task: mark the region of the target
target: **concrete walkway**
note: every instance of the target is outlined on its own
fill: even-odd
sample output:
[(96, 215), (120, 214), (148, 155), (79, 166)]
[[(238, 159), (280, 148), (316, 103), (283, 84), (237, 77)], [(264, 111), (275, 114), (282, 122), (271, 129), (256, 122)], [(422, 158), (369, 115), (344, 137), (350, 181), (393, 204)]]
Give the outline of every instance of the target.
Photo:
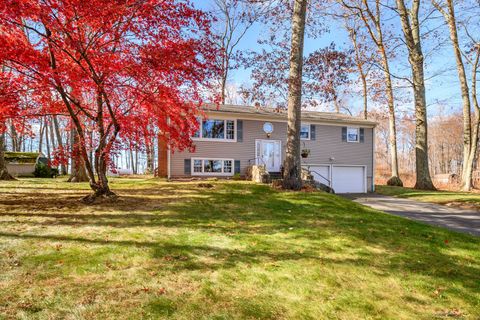
[(375, 194), (349, 194), (344, 196), (361, 204), (392, 214), (433, 225), (447, 228), (453, 230), (473, 235), (480, 236), (480, 212), (478, 211), (455, 208), (445, 206), (437, 204), (415, 201), (415, 200), (392, 197)]

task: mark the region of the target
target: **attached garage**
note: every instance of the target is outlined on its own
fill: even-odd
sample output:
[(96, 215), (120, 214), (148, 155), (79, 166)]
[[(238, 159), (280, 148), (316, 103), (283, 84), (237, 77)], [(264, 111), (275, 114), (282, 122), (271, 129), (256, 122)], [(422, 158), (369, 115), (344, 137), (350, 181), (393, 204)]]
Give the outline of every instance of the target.
[(336, 193), (367, 193), (366, 172), (366, 166), (360, 165), (313, 165), (308, 167), (315, 180), (319, 182), (332, 187)]
[(366, 170), (365, 166), (358, 166), (336, 165), (332, 165), (332, 187), (336, 193), (367, 193), (366, 182)]

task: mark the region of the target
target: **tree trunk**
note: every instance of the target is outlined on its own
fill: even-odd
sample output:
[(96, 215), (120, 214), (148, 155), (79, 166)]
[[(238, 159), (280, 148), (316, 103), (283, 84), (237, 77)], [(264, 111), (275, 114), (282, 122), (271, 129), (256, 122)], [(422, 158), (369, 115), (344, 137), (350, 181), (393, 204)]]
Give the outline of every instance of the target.
[[(370, 36), (377, 48), (380, 56), (380, 60), (383, 70), (385, 81), (389, 120), (389, 136), (390, 158), (391, 176), (387, 183), (388, 185), (397, 186), (403, 186), (403, 183), (399, 177), (398, 162), (397, 136), (396, 131), (396, 123), (395, 106), (391, 76), (389, 65), (389, 61), (383, 37), (383, 31), (382, 18), (379, 0), (375, 0), (375, 11), (372, 11), (367, 1), (363, 1), (364, 7), (363, 9), (359, 8), (356, 9)], [(353, 35), (355, 34), (355, 30), (351, 30), (351, 37), (356, 51), (358, 51), (355, 37)], [(364, 97), (365, 109), (366, 107), (366, 92), (364, 88)], [(344, 3), (344, 5), (351, 10), (354, 8)], [(364, 87), (366, 86), (366, 80), (362, 78)]]
[(474, 106), (475, 116), (473, 126), (472, 135), (472, 139), (469, 152), (469, 155), (467, 159), (464, 159), (464, 168), (465, 176), (462, 175), (462, 190), (469, 191), (472, 187), (472, 177), (473, 173), (474, 165), (478, 149), (479, 136), (480, 130), (480, 107), (478, 102), (477, 93), (477, 75), (480, 57), (480, 46), (476, 48), (476, 53), (472, 68), (472, 75), (471, 79), (472, 83), (472, 88), (471, 92), (472, 96), (472, 102)]
[(44, 131), (45, 129), (45, 141), (47, 152), (47, 157), (50, 162), (51, 160), (50, 144), (49, 137), (49, 129), (48, 131), (49, 126), (48, 121), (45, 117)]
[(364, 69), (364, 62), (360, 55), (360, 49), (357, 42), (357, 35), (356, 30), (347, 26), (345, 27), (349, 33), (354, 49), (355, 53), (354, 58), (355, 62), (362, 84), (363, 109), (363, 113), (364, 119), (368, 120), (368, 92), (367, 77), (366, 73)]
[(0, 180), (15, 180), (8, 172), (4, 156), (5, 148), (5, 133), (1, 133), (0, 136)]
[(76, 129), (72, 127), (71, 132), (71, 175), (67, 182), (87, 182), (89, 181), (84, 163), (84, 162), (81, 156), (81, 152), (78, 145), (79, 141), (78, 133)]
[(283, 188), (297, 190), (302, 187), (301, 172), (300, 141), (301, 115), (302, 73), (305, 24), (307, 0), (295, 0), (292, 22), (292, 29), (289, 80), (288, 113), (287, 135), (286, 156), (284, 168)]
[(224, 68), (223, 73), (221, 77), (221, 103), (224, 104), (225, 104), (226, 96), (226, 88), (228, 72), (228, 65), (227, 67), (225, 62), (224, 64)]
[(154, 156), (155, 152), (154, 143), (154, 139), (153, 139), (146, 144), (147, 166), (146, 171), (146, 172), (150, 174), (154, 173)]
[[(53, 121), (57, 142), (57, 144), (61, 152), (64, 152), (64, 148), (62, 138), (58, 121), (57, 116), (54, 115), (53, 117), (52, 115)], [(67, 171), (66, 166), (63, 162), (60, 166), (61, 170), (60, 171), (62, 175), (67, 175)]]
[(415, 112), (415, 135), (416, 175), (415, 189), (436, 190), (432, 182), (429, 169), (427, 126), (427, 111), (424, 78), (424, 59), (421, 45), (420, 30), (420, 25), (418, 15), (420, 4), (420, 0), (413, 0), (411, 9), (407, 10), (405, 6), (404, 0), (396, 0), (402, 26), (404, 36), (408, 51), (409, 62), (411, 66), (413, 81)]
[(18, 139), (18, 135), (17, 133), (14, 125), (12, 121), (10, 124), (10, 133), (11, 139), (12, 151), (17, 152), (21, 152)]
[(449, 0), (446, 1), (447, 7), (446, 11), (440, 4), (433, 0), (431, 1), (436, 8), (443, 16), (449, 28), (450, 36), (456, 62), (457, 70), (461, 91), (463, 110), (463, 164), (461, 178), (461, 188), (465, 191), (470, 191), (472, 182), (473, 159), (475, 158), (475, 154), (471, 155), (471, 151), (476, 151), (476, 147), (472, 149), (472, 142), (477, 139), (472, 133), (471, 106), (470, 95), (466, 73), (458, 38), (456, 18), (453, 1)]
[(396, 128), (395, 101), (394, 103), (393, 87), (390, 72), (388, 59), (386, 51), (383, 45), (383, 38), (381, 38), (382, 43), (379, 48), (381, 53), (382, 59), (382, 64), (383, 64), (387, 98), (389, 121), (389, 143), (390, 147), (391, 169), (391, 176), (387, 182), (387, 185), (394, 186), (403, 186), (403, 183), (399, 176), (398, 161), (397, 137)]
[(131, 145), (129, 151), (130, 157), (130, 162), (133, 175), (134, 173), (135, 175), (136, 169), (134, 159), (132, 146)]
[(55, 140), (54, 130), (53, 126), (53, 122), (50, 118), (48, 130), (49, 131), (51, 144), (52, 155), (53, 157), (54, 151), (58, 145)]
[(39, 150), (38, 148), (39, 153), (43, 153), (43, 137), (44, 127), (43, 118), (40, 119), (39, 137)]
[(138, 174), (139, 173), (138, 166), (139, 155), (137, 154), (139, 153), (138, 146), (136, 146), (135, 151), (135, 169), (136, 169), (134, 173), (134, 174)]

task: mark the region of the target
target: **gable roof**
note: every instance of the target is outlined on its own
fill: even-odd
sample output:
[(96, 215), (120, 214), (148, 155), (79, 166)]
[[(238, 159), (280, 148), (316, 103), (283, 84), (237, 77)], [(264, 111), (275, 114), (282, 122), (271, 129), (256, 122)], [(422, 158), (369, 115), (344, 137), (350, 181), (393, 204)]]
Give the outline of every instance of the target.
[[(203, 105), (202, 109), (207, 113), (217, 113), (242, 114), (252, 116), (256, 116), (265, 119), (280, 120), (287, 121), (287, 109), (278, 109), (266, 107), (241, 106), (237, 105), (221, 105), (218, 107), (213, 104)], [(303, 110), (301, 114), (302, 121), (325, 122), (331, 123), (350, 124), (372, 126), (376, 126), (377, 122), (373, 121), (338, 113)]]

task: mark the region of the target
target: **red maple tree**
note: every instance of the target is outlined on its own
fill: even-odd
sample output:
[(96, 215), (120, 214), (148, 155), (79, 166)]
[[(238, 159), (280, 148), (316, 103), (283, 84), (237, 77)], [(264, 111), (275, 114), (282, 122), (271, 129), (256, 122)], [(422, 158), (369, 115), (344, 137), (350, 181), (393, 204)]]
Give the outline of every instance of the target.
[[(172, 148), (181, 149), (191, 147), (190, 137), (196, 129), (195, 117), (206, 93), (211, 89), (210, 82), (219, 73), (215, 63), (218, 52), (213, 44), (208, 16), (193, 7), (188, 1), (173, 0), (59, 0), (25, 1), (3, 0), (0, 4), (0, 64), (9, 71), (9, 81), (15, 81), (23, 89), (28, 88), (29, 98), (36, 102), (30, 108), (37, 108), (39, 113), (68, 114), (79, 136), (79, 147), (81, 158), (84, 163), (93, 193), (84, 200), (93, 201), (99, 197), (116, 196), (109, 188), (106, 174), (110, 161), (110, 152), (115, 148), (120, 132), (135, 130), (139, 119), (149, 118), (168, 139)], [(93, 133), (93, 161), (89, 160), (85, 129), (86, 122)]]

